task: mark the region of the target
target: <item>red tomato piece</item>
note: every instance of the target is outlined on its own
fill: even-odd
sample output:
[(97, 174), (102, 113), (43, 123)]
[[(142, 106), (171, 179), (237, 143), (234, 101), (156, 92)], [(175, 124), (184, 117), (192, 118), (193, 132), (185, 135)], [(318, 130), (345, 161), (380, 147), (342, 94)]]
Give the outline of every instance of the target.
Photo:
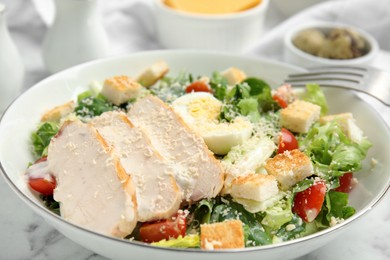
[(299, 147), (298, 142), (293, 134), (288, 130), (284, 128), (282, 128), (281, 131), (279, 138), (278, 153), (282, 153), (288, 150), (289, 151), (300, 148)]
[(30, 187), (34, 190), (44, 195), (48, 196), (53, 194), (53, 190), (55, 189), (56, 185), (56, 181), (54, 177), (48, 172), (46, 172), (47, 168), (47, 157), (45, 156), (39, 159), (32, 165), (27, 169), (27, 174), (29, 178), (28, 182)]
[(311, 186), (305, 190), (297, 193), (294, 199), (293, 211), (299, 216), (306, 222), (312, 222), (317, 216), (320, 212), (323, 203), (325, 198), (326, 190), (326, 185), (324, 181), (317, 181)]
[(56, 181), (54, 177), (52, 177), (51, 180), (48, 180), (44, 178), (30, 178), (29, 180), (29, 184), (32, 189), (44, 195), (48, 196), (53, 194), (53, 190), (55, 189), (56, 185)]
[(180, 235), (184, 237), (186, 232), (186, 219), (185, 215), (182, 211), (177, 214), (175, 214), (172, 218), (164, 220), (153, 222), (147, 222), (142, 224), (140, 228), (140, 237), (142, 241), (147, 243), (156, 242), (160, 241), (164, 239), (168, 240), (171, 238), (176, 238), (180, 236)]
[(186, 93), (197, 92), (211, 92), (211, 89), (208, 84), (202, 81), (195, 81), (186, 87)]
[(348, 172), (343, 175), (339, 177), (339, 181), (340, 185), (339, 187), (334, 190), (340, 192), (349, 193), (353, 188), (353, 174), (352, 172)]
[(275, 93), (272, 97), (280, 106), (281, 108), (285, 108), (289, 105), (288, 104), (283, 98), (276, 94)]

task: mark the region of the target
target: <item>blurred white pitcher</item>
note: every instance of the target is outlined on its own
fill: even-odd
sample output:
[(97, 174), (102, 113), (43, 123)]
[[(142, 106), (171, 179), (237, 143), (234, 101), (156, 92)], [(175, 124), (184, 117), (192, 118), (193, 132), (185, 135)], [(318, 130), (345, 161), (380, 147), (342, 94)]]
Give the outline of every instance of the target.
[(109, 52), (108, 38), (104, 28), (99, 18), (98, 9), (98, 0), (55, 0), (56, 13), (53, 25), (49, 29), (45, 38), (43, 46), (43, 58), (49, 72), (54, 73), (80, 63), (107, 56)]
[(15, 98), (21, 93), (23, 83), (24, 75), (24, 66), (20, 55), (14, 43), (11, 38), (9, 33), (5, 16), (5, 6), (0, 3), (0, 115), (11, 102)]

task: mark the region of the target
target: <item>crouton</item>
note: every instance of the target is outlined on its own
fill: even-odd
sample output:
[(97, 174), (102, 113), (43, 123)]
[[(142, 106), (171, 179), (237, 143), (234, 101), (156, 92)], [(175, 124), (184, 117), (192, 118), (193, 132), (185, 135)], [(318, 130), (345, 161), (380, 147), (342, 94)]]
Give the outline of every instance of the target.
[(234, 67), (231, 67), (221, 73), (222, 77), (226, 79), (228, 84), (231, 85), (235, 85), (239, 83), (240, 83), (247, 78), (246, 74), (242, 71)]
[(62, 105), (58, 106), (55, 107), (46, 112), (41, 118), (41, 120), (42, 122), (51, 121), (55, 122), (60, 121), (61, 118), (73, 112), (75, 105), (74, 101), (70, 101)]
[(284, 109), (281, 110), (280, 117), (280, 124), (284, 127), (294, 132), (299, 133), (307, 133), (312, 124), (318, 120), (320, 116), (321, 107), (312, 103), (300, 100), (296, 100)]
[(116, 76), (105, 80), (101, 93), (104, 96), (111, 102), (116, 105), (120, 105), (128, 101), (137, 97), (142, 87), (141, 85), (132, 79), (126, 76)]
[(232, 181), (231, 194), (234, 198), (240, 198), (253, 200), (258, 201), (264, 201), (270, 198), (278, 193), (278, 183), (275, 177), (271, 175), (257, 174), (251, 174), (244, 176), (240, 176), (236, 178)]
[(277, 155), (266, 162), (265, 168), (268, 174), (276, 177), (276, 178), (280, 184), (282, 189), (285, 190), (291, 187), (296, 184), (296, 183), (313, 174), (313, 167), (310, 158), (300, 151), (296, 149), (291, 151), (286, 151), (283, 153)]
[(201, 239), (201, 249), (212, 250), (217, 249), (240, 248), (244, 248), (244, 240), (243, 223), (239, 220), (230, 220), (218, 223), (208, 224), (201, 225), (200, 237)]
[(145, 87), (149, 87), (153, 85), (159, 80), (165, 76), (169, 71), (169, 67), (165, 61), (158, 61), (148, 68), (141, 73), (136, 79), (137, 83), (138, 82)]

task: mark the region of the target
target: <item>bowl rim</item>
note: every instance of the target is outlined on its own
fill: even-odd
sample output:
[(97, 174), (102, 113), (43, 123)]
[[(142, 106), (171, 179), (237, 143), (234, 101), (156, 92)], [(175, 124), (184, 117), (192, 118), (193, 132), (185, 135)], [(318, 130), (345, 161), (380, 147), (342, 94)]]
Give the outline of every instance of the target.
[(188, 12), (174, 9), (170, 7), (163, 3), (163, 0), (153, 0), (154, 6), (159, 10), (167, 14), (184, 19), (194, 20), (198, 21), (220, 21), (235, 20), (244, 19), (248, 17), (256, 16), (259, 13), (266, 10), (268, 7), (270, 0), (261, 0), (261, 2), (255, 6), (246, 10), (234, 13), (216, 14), (205, 14)]
[[(155, 246), (138, 241), (132, 240), (127, 240), (109, 236), (85, 228), (72, 223), (51, 211), (42, 205), (39, 205), (20, 190), (17, 186), (11, 179), (6, 172), (2, 162), (0, 159), (0, 175), (2, 175), (8, 185), (35, 213), (48, 218), (52, 222), (61, 223), (74, 229), (85, 232), (103, 239), (108, 239), (113, 242), (125, 243), (130, 246), (139, 246), (145, 248), (156, 250), (161, 250), (175, 252), (180, 252), (204, 254), (224, 254), (271, 250), (275, 248), (283, 248), (332, 233), (332, 234), (342, 229), (348, 228), (353, 223), (369, 212), (385, 197), (386, 193), (390, 191), (390, 177), (386, 187), (364, 208), (346, 220), (342, 223), (303, 237), (279, 243), (238, 249), (210, 250), (202, 250), (198, 248), (171, 248)], [(1, 116), (0, 121), (0, 128), (2, 127), (5, 116), (14, 103), (28, 92), (55, 78), (72, 71), (76, 71), (87, 67), (110, 61), (125, 59), (130, 59), (133, 57), (145, 55), (172, 54), (186, 55), (197, 54), (211, 55), (215, 57), (224, 57), (241, 58), (246, 60), (259, 61), (282, 66), (293, 69), (304, 71), (306, 70), (297, 66), (266, 58), (211, 51), (185, 50), (159, 50), (155, 51), (146, 51), (125, 55), (99, 59), (81, 64), (56, 73), (38, 82), (22, 93), (9, 105)], [(390, 134), (390, 127), (379, 113), (370, 105), (366, 101), (362, 101), (372, 113), (377, 115), (380, 122), (385, 125)]]
[[(315, 22), (306, 23), (295, 26), (286, 33), (284, 37), (284, 44), (286, 49), (291, 52), (295, 55), (310, 61), (327, 65), (354, 65), (363, 64), (372, 60), (373, 60), (379, 51), (379, 45), (376, 39), (370, 34), (364, 30), (349, 24), (337, 22), (313, 21)], [(315, 28), (324, 29), (341, 28), (346, 29), (350, 29), (359, 33), (370, 46), (369, 52), (364, 55), (360, 57), (349, 59), (330, 59), (316, 56), (306, 52), (300, 49), (293, 44), (293, 38), (300, 32), (307, 29), (317, 29)]]

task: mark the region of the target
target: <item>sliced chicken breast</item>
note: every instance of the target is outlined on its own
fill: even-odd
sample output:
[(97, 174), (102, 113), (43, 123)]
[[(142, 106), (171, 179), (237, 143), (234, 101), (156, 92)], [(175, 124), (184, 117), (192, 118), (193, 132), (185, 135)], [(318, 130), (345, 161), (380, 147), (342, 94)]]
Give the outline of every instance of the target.
[(121, 163), (126, 171), (131, 176), (136, 189), (138, 219), (143, 222), (168, 218), (178, 211), (181, 201), (181, 191), (177, 184), (173, 174), (173, 170), (168, 162), (155, 150), (150, 141), (143, 131), (133, 125), (125, 114), (120, 112), (107, 112), (95, 118), (91, 122), (93, 125), (103, 137), (114, 149), (120, 159)]
[(152, 144), (160, 153), (164, 157), (169, 159), (175, 166), (175, 177), (183, 193), (183, 199), (190, 201), (196, 201), (205, 198), (215, 197), (221, 190), (223, 183), (223, 171), (220, 162), (214, 157), (212, 153), (207, 147), (203, 139), (192, 131), (176, 113), (162, 101), (156, 97), (149, 96), (136, 102), (128, 113), (130, 120), (137, 126), (143, 129), (151, 140)]
[(103, 137), (90, 125), (79, 122), (66, 121), (62, 127), (59, 133), (51, 142), (49, 146), (48, 166), (52, 174), (56, 177), (57, 185), (54, 191), (54, 199), (60, 203), (61, 216), (72, 223), (103, 234), (119, 237), (124, 237), (132, 232), (137, 222), (135, 189), (131, 177), (127, 175), (120, 162), (119, 158), (113, 154)]

